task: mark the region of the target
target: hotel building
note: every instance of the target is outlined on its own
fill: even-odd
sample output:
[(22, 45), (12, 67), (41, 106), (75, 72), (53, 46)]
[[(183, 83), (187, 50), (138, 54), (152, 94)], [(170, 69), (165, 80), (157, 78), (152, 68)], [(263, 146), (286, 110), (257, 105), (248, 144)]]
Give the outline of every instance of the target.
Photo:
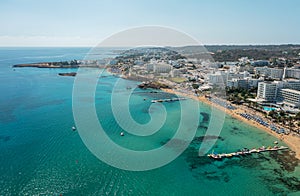
[(257, 98), (260, 99), (264, 99), (265, 101), (272, 102), (276, 101), (277, 93), (277, 84), (273, 82), (260, 82), (258, 83)]
[(282, 95), (284, 105), (294, 109), (295, 108), (300, 108), (300, 91), (291, 89), (283, 89), (279, 90), (281, 91), (281, 97)]

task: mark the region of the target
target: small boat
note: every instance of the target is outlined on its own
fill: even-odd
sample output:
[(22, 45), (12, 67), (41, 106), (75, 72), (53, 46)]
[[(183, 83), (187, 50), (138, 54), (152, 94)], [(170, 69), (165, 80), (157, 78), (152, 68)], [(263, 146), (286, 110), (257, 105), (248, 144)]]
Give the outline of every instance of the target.
[(120, 136), (124, 136), (124, 132), (122, 132), (121, 131)]
[(225, 154), (225, 157), (232, 157), (233, 156), (230, 152), (229, 154)]
[(267, 150), (271, 150), (272, 148), (273, 147), (269, 146), (268, 145)]
[(207, 156), (214, 159), (221, 159), (222, 157), (220, 155), (216, 154), (208, 154)]
[(236, 152), (234, 152), (230, 154), (232, 154), (232, 156), (238, 156), (240, 155)]
[(274, 141), (274, 144), (278, 144), (278, 141)]
[(260, 152), (256, 149), (254, 148), (249, 151), (251, 153), (255, 153)]
[(280, 150), (288, 149), (288, 147), (282, 146), (281, 146), (277, 149)]
[(76, 129), (75, 125), (74, 127), (73, 125), (72, 130), (75, 131)]

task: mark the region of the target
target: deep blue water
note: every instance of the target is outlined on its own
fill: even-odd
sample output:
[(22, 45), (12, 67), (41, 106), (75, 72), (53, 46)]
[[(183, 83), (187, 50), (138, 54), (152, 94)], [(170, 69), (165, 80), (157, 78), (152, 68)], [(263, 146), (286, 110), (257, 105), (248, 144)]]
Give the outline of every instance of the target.
[[(90, 48), (0, 48), (0, 171), (0, 195), (133, 195), (276, 195), (299, 194), (300, 174), (300, 169), (291, 164), (293, 158), (288, 152), (268, 153), (239, 158), (227, 159), (220, 161), (214, 161), (206, 157), (198, 157), (198, 149), (201, 143), (201, 138), (209, 125), (209, 120), (200, 115), (200, 123), (194, 140), (181, 156), (166, 166), (154, 170), (138, 172), (121, 170), (108, 165), (98, 159), (87, 149), (77, 131), (72, 131), (71, 127), (75, 125), (72, 110), (72, 94), (74, 77), (61, 77), (56, 74), (60, 72), (77, 71), (72, 69), (66, 70), (56, 69), (20, 68), (13, 69), (12, 64), (47, 61), (58, 61), (84, 58)], [(99, 80), (95, 97), (95, 104), (99, 119), (109, 137), (117, 143), (127, 148), (141, 150), (157, 148), (173, 136), (175, 128), (179, 123), (178, 103), (164, 104), (168, 113), (168, 117), (166, 123), (157, 134), (149, 137), (140, 137), (125, 133), (123, 138), (119, 134), (122, 130), (115, 121), (110, 106), (112, 87), (118, 79), (108, 74)], [(223, 152), (234, 151), (243, 147), (255, 147), (272, 145), (275, 138), (226, 115), (226, 119), (220, 137), (214, 147), (214, 151)], [(149, 121), (148, 110), (151, 104), (150, 99), (164, 98), (171, 95), (160, 92), (153, 94), (146, 91), (136, 89), (130, 100), (130, 111), (136, 122), (145, 123)], [(209, 106), (200, 103), (200, 109), (206, 118), (211, 118), (211, 110)], [(114, 55), (109, 49), (99, 51), (102, 57), (108, 57)], [(135, 86), (137, 82), (123, 80), (124, 86)], [(82, 108), (90, 101), (82, 99)]]

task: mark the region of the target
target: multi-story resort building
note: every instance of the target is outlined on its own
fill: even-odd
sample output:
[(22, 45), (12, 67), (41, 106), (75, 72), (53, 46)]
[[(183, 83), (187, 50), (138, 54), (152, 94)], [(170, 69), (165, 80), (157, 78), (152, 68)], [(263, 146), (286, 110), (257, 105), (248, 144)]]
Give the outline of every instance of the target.
[(292, 68), (285, 68), (284, 71), (284, 78), (291, 78), (300, 79), (300, 69)]
[(171, 71), (172, 67), (171, 65), (164, 63), (156, 63), (158, 64), (154, 64), (153, 69), (154, 72), (157, 73), (169, 73)]
[(297, 111), (300, 109), (300, 81), (298, 80), (288, 80), (284, 81), (275, 81), (271, 82), (269, 81), (259, 82), (258, 86), (257, 95), (257, 100), (258, 100), (263, 103), (277, 103), (281, 105), (287, 109), (288, 110), (292, 110), (299, 109), (295, 111)]
[(255, 68), (255, 72), (258, 74), (264, 75), (264, 76), (272, 78), (277, 80), (281, 80), (282, 79), (284, 74), (284, 70), (279, 68), (269, 68), (265, 66), (266, 67), (257, 67)]
[(219, 71), (215, 73), (208, 74), (208, 82), (210, 85), (219, 84), (223, 84), (230, 87), (244, 86), (246, 88), (247, 84), (246, 86), (247, 81), (244, 79), (250, 75), (247, 71), (241, 72), (235, 72), (223, 71)]
[(280, 92), (284, 105), (293, 109), (300, 108), (300, 91), (291, 89), (281, 89)]
[(273, 82), (260, 82), (258, 83), (257, 98), (258, 98), (268, 102), (272, 102), (276, 101), (277, 89), (277, 84)]
[(208, 74), (208, 82), (210, 85), (214, 85), (225, 84), (227, 83), (227, 77), (228, 77), (226, 72), (220, 71), (212, 74)]
[(267, 77), (274, 78), (272, 79), (279, 80), (289, 78), (291, 78), (300, 79), (300, 69), (294, 68), (289, 68), (285, 67), (284, 69), (278, 68), (270, 68), (266, 66), (262, 67), (256, 67), (255, 69), (255, 73), (263, 75)]

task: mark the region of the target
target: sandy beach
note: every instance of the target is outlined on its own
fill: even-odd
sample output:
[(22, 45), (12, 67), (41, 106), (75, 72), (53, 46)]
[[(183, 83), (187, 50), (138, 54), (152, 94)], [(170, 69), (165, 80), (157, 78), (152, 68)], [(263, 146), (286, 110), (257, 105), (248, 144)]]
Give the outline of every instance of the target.
[(292, 150), (296, 153), (296, 158), (300, 160), (300, 137), (294, 136), (291, 134), (287, 135), (283, 134), (278, 134), (266, 127), (254, 121), (246, 119), (240, 116), (239, 113), (245, 113), (245, 112), (249, 113), (252, 109), (248, 108), (244, 108), (237, 106), (236, 105), (237, 109), (233, 110), (230, 110), (223, 107), (219, 105), (213, 103), (203, 96), (198, 97), (196, 96), (184, 93), (171, 89), (161, 89), (166, 92), (179, 95), (191, 98), (195, 100), (198, 100), (214, 107), (218, 108), (218, 109), (223, 111), (235, 118), (248, 124), (252, 126), (254, 126), (272, 135), (280, 140), (284, 141), (290, 148)]

